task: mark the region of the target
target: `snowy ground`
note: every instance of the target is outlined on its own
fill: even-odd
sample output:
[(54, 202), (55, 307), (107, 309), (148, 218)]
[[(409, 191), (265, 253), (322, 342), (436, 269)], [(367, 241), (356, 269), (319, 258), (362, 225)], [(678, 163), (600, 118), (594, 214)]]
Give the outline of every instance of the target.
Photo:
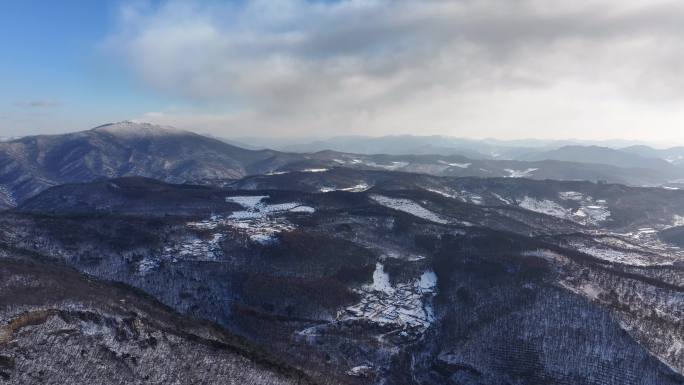
[(671, 265), (672, 261), (657, 261), (648, 255), (638, 252), (623, 250), (618, 250), (600, 247), (581, 247), (577, 249), (582, 252), (610, 262), (636, 266), (646, 266), (667, 265)]
[(483, 204), (483, 199), (481, 195), (474, 193), (469, 192), (465, 190), (457, 191), (450, 191), (448, 192), (435, 189), (427, 188), (426, 190), (449, 198), (456, 199), (466, 203), (470, 203), (474, 204), (479, 205)]
[(343, 191), (352, 192), (362, 192), (367, 190), (371, 187), (368, 184), (364, 183), (359, 183), (359, 184), (352, 186), (344, 188), (334, 187), (322, 187), (318, 190), (321, 192)]
[(389, 275), (385, 272), (382, 264), (377, 262), (373, 277), (373, 283), (359, 290), (363, 297), (359, 303), (349, 307), (338, 314), (338, 320), (359, 319), (366, 319), (382, 325), (392, 325), (398, 328), (420, 333), (424, 332), (434, 321), (434, 316), (431, 303), (436, 292), (437, 278), (433, 271), (425, 271), (416, 281), (391, 286)]
[(449, 223), (448, 220), (433, 212), (421, 206), (417, 203), (408, 199), (391, 198), (389, 197), (378, 195), (372, 195), (371, 198), (378, 203), (382, 205), (396, 210), (405, 212), (414, 216), (433, 222), (443, 224)]
[(570, 210), (565, 208), (561, 206), (555, 202), (550, 200), (540, 200), (525, 196), (522, 201), (518, 203), (519, 206), (528, 210), (541, 213), (548, 215), (565, 219), (569, 219), (571, 217)]
[(471, 163), (451, 163), (443, 161), (440, 160), (439, 163), (450, 166), (451, 167), (456, 167), (465, 169), (471, 166), (473, 164)]
[(315, 212), (315, 208), (294, 202), (267, 204), (262, 201), (269, 196), (262, 195), (258, 196), (237, 196), (227, 197), (225, 201), (237, 203), (244, 209), (236, 211), (227, 216), (213, 215), (208, 219), (187, 223), (186, 227), (199, 232), (183, 239), (165, 245), (160, 257), (144, 258), (138, 265), (138, 272), (143, 275), (156, 268), (160, 265), (161, 260), (167, 260), (173, 262), (180, 260), (213, 261), (218, 260), (224, 256), (221, 246), (221, 242), (228, 233), (240, 236), (260, 244), (267, 244), (276, 241), (277, 234), (295, 229), (294, 225), (284, 216), (289, 213), (310, 214)]
[(529, 168), (524, 170), (508, 169), (503, 170), (510, 174), (506, 177), (515, 178), (524, 178), (532, 176), (533, 173), (539, 169), (537, 168)]
[(410, 164), (407, 162), (402, 162), (394, 161), (388, 164), (380, 164), (373, 162), (363, 162), (363, 164), (372, 167), (382, 168), (388, 170), (396, 170), (407, 166)]
[(607, 206), (607, 202), (603, 200), (595, 200), (590, 196), (585, 196), (581, 193), (569, 191), (559, 193), (559, 198), (564, 201), (572, 201), (581, 206), (575, 210), (565, 207), (558, 202), (546, 199), (537, 199), (532, 197), (526, 196), (517, 204), (521, 207), (533, 211), (560, 218), (571, 220), (584, 225), (599, 225), (608, 220), (611, 214)]

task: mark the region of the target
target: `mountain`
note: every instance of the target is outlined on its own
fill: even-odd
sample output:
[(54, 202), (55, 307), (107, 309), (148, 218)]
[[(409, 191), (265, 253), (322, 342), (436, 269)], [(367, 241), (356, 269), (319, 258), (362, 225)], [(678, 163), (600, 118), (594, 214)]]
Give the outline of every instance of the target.
[[(661, 186), (684, 180), (684, 170), (662, 160), (645, 158), (611, 149), (565, 148), (556, 152), (541, 152), (529, 157), (544, 159), (531, 161), (496, 159), (474, 159), (459, 155), (410, 154), (396, 155), (359, 154), (334, 151), (321, 151), (313, 153), (289, 153), (272, 150), (250, 150), (231, 145), (219, 140), (168, 127), (162, 127), (144, 123), (121, 122), (97, 127), (91, 130), (61, 135), (27, 137), (0, 143), (0, 209), (16, 206), (48, 188), (59, 184), (88, 182), (99, 179), (127, 176), (138, 176), (176, 183), (220, 184), (249, 175), (296, 172), (314, 172), (339, 167), (358, 169), (399, 171), (445, 176), (506, 177), (542, 179), (602, 181), (640, 186)], [(414, 137), (395, 137), (392, 145), (410, 144)], [(575, 161), (546, 160), (546, 158), (571, 158)], [(586, 151), (609, 155), (582, 156)], [(436, 151), (435, 144), (425, 148), (427, 152)], [(585, 163), (589, 161), (600, 161), (606, 163)], [(359, 146), (355, 150), (363, 151), (363, 147)]]
[(185, 131), (142, 123), (121, 122), (102, 126), (86, 131), (63, 135), (35, 136), (0, 143), (0, 200), (9, 203), (19, 202), (51, 186), (63, 183), (88, 181), (102, 177), (113, 177), (131, 175), (151, 177), (162, 180), (177, 182), (207, 178), (238, 178), (251, 173), (258, 173), (279, 166), (278, 154), (272, 151), (252, 151), (229, 145), (223, 142)]
[(684, 147), (675, 147), (664, 149), (655, 149), (651, 147), (641, 145), (643, 146), (633, 146), (622, 148), (622, 151), (640, 155), (641, 156), (655, 158), (659, 158), (676, 165), (684, 165)]
[[(684, 252), (668, 241), (673, 230), (684, 223), (684, 191), (565, 181), (542, 181), (514, 178), (457, 178), (388, 171), (341, 168), (324, 171), (252, 176), (226, 183), (226, 187), (175, 185), (135, 177), (53, 187), (0, 216), (0, 251), (39, 263), (61, 263), (90, 277), (134, 287), (189, 318), (217, 323), (231, 335), (240, 335), (248, 346), (261, 346), (266, 356), (280, 358), (282, 367), (299, 369), (306, 378), (346, 384), (530, 384), (534, 383), (684, 385), (684, 352), (681, 348)], [(44, 281), (12, 279), (0, 282), (39, 282)], [(91, 292), (76, 287), (80, 296)]]
[(644, 156), (629, 152), (604, 147), (594, 146), (565, 146), (554, 150), (540, 152), (536, 152), (520, 156), (516, 159), (528, 161), (552, 160), (572, 162), (587, 163), (610, 165), (623, 168), (637, 168), (657, 170), (665, 170), (677, 172), (677, 168), (662, 159)]
[(533, 139), (503, 140), (490, 138), (484, 139), (470, 139), (438, 135), (427, 136), (409, 135), (390, 135), (381, 137), (359, 136), (340, 136), (312, 141), (307, 141), (301, 138), (270, 138), (246, 137), (233, 140), (225, 139), (230, 143), (241, 143), (258, 148), (271, 148), (285, 151), (305, 153), (328, 150), (364, 154), (385, 154), (394, 155), (417, 154), (460, 155), (475, 159), (514, 159), (518, 156), (534, 152), (551, 150), (570, 145), (590, 146), (590, 145), (614, 148), (642, 144), (637, 142), (617, 139), (601, 141), (571, 140), (543, 140)]
[(669, 166), (663, 169), (628, 168), (599, 164), (550, 160), (532, 161), (500, 160), (476, 160), (456, 155), (449, 156), (431, 155), (365, 155), (342, 153), (330, 151), (322, 152), (306, 155), (301, 166), (293, 162), (277, 170), (280, 173), (299, 170), (320, 170), (337, 167), (361, 169), (411, 172), (442, 176), (459, 176), (528, 178), (537, 179), (604, 181), (639, 186), (660, 186), (684, 177), (684, 169)]
[(0, 274), (1, 279), (0, 314), (0, 382), (14, 384), (43, 383), (47, 384), (196, 383), (228, 383), (236, 381), (249, 384), (315, 384), (313, 380), (298, 369), (286, 366), (257, 348), (213, 325), (183, 317), (144, 294), (121, 285), (86, 277), (62, 265), (9, 251), (0, 246)]
[(475, 159), (484, 159), (491, 158), (494, 149), (484, 143), (472, 140), (451, 138), (442, 136), (423, 136), (400, 135), (396, 136), (373, 137), (359, 136), (344, 136), (303, 144), (284, 145), (277, 148), (284, 151), (305, 153), (329, 150), (362, 154), (417, 155), (421, 154), (442, 155), (460, 155)]

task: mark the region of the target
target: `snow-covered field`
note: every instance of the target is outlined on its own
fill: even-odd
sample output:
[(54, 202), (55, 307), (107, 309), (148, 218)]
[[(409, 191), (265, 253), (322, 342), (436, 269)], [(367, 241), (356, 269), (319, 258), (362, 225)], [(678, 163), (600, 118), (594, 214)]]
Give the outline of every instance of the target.
[(405, 212), (414, 216), (433, 222), (443, 224), (449, 223), (448, 220), (433, 212), (421, 206), (417, 203), (408, 199), (391, 198), (389, 197), (378, 195), (372, 195), (371, 198), (378, 203), (382, 205), (396, 210)]

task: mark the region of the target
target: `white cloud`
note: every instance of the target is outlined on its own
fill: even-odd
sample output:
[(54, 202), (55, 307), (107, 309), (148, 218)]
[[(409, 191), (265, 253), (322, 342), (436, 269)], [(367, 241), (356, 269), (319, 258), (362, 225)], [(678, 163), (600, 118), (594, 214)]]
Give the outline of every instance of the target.
[(313, 132), (320, 135), (347, 133), (384, 134), (402, 132), (479, 136), (652, 137), (646, 139), (676, 138), (682, 117), (684, 42), (684, 7), (677, 2), (636, 0), (610, 1), (588, 0), (578, 2), (530, 0), (346, 0), (331, 2), (292, 0), (257, 0), (226, 4), (174, 1), (147, 8), (126, 7), (107, 45), (123, 58), (141, 83), (162, 93), (185, 98), (212, 108), (182, 107), (149, 116), (155, 122), (208, 129), (221, 134), (256, 133), (286, 135)]

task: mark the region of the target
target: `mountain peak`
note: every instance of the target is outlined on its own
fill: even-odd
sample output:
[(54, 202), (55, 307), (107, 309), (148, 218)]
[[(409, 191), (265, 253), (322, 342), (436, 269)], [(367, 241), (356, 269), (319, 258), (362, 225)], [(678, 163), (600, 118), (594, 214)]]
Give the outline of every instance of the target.
[(136, 137), (164, 136), (173, 135), (186, 134), (189, 132), (169, 126), (164, 126), (156, 125), (149, 123), (126, 120), (118, 122), (105, 124), (94, 128), (93, 131), (104, 132), (117, 136)]

